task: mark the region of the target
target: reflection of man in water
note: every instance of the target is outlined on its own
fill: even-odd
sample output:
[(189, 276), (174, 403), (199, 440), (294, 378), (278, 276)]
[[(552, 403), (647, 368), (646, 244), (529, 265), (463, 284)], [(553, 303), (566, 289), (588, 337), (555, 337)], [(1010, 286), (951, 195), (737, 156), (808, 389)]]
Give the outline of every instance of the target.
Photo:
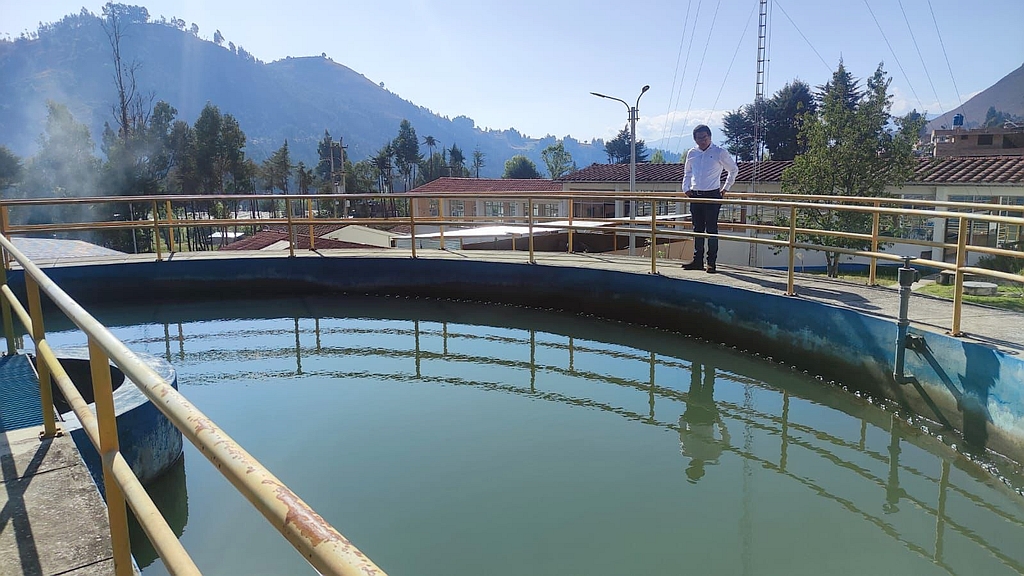
[[(705, 475), (705, 463), (717, 464), (719, 456), (730, 441), (728, 431), (720, 416), (713, 397), (714, 391), (715, 370), (713, 366), (703, 366), (695, 362), (691, 366), (691, 380), (685, 412), (680, 417), (679, 430), (682, 454), (691, 458), (686, 472), (689, 482), (694, 483)], [(703, 379), (700, 377), (703, 367)]]

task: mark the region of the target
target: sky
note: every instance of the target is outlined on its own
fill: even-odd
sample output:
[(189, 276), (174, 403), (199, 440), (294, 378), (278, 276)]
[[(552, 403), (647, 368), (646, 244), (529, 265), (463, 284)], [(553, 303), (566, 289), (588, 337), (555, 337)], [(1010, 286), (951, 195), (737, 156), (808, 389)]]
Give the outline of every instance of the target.
[[(753, 101), (756, 94), (759, 0), (654, 0), (569, 2), (564, 0), (403, 0), (373, 1), (144, 0), (122, 2), (146, 7), (153, 19), (176, 17), (198, 25), (200, 38), (212, 39), (215, 31), (263, 61), (325, 54), (403, 98), (445, 117), (468, 116), (481, 128), (516, 129), (530, 137), (570, 135), (581, 141), (612, 137), (628, 123), (628, 106), (635, 106), (643, 85), (651, 86), (639, 101), (638, 137), (674, 152), (690, 147), (692, 127), (701, 123), (719, 126), (723, 115)], [(914, 109), (936, 115), (953, 109), (1024, 64), (1024, 0), (768, 0), (764, 94), (768, 97), (795, 78), (817, 87), (829, 80), (840, 59), (855, 78), (866, 79), (881, 62), (892, 80), (893, 115)], [(75, 0), (0, 0), (0, 37), (12, 39), (84, 8), (99, 15), (104, 2)], [(591, 92), (603, 93), (629, 103), (597, 98)]]

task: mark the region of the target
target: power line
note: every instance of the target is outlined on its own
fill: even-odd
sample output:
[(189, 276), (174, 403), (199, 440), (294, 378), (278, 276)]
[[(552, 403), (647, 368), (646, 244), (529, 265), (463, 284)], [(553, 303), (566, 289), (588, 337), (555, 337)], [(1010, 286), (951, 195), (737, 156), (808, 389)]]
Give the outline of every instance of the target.
[(711, 115), (716, 108), (731, 70), (743, 41), (753, 15), (758, 5), (754, 4), (749, 15), (744, 28), (739, 37), (736, 48), (728, 67), (726, 73), (715, 100), (705, 121), (706, 124), (710, 123)]
[(830, 73), (834, 72), (833, 68), (825, 60), (816, 49), (785, 10), (783, 6), (776, 0), (773, 4), (777, 5), (784, 15), (819, 59), (828, 69)]
[[(911, 38), (919, 56), (927, 78), (932, 89), (938, 106), (941, 111), (943, 109), (938, 95), (933, 82), (931, 78), (920, 49), (915, 37), (901, 0), (899, 0), (898, 3), (910, 33)], [(923, 103), (919, 102), (922, 106), (923, 109)]]
[(916, 93), (910, 80), (894, 51), (879, 22), (875, 16), (868, 3), (868, 0), (864, 0), (864, 3), (873, 19), (883, 38), (895, 60), (907, 83), (916, 100), (921, 104), (921, 100)]
[[(702, 53), (697, 72), (697, 77), (693, 83), (693, 87), (687, 107), (686, 118), (689, 118), (693, 100), (698, 87), (703, 65), (713, 34), (718, 12), (721, 4), (721, 0), (718, 0), (710, 28), (709, 27), (708, 37), (704, 44), (704, 49)], [(679, 151), (677, 146), (676, 152)]]
[[(682, 93), (682, 85), (686, 75), (686, 71), (688, 67), (689, 59), (689, 54), (692, 48), (696, 26), (699, 19), (700, 9), (702, 4), (702, 0), (698, 0), (697, 8), (691, 30), (689, 43), (687, 49), (687, 58), (684, 62), (683, 74), (680, 79), (680, 89), (676, 96), (676, 100), (671, 106), (671, 110), (675, 111), (678, 107), (679, 99)], [(674, 127), (676, 119), (676, 113), (671, 113), (671, 122), (669, 132), (669, 139), (674, 131)], [(676, 149), (678, 151), (678, 143)]]
[(954, 86), (958, 100), (961, 114), (963, 113), (963, 103), (960, 96), (960, 92), (956, 85), (956, 84), (943, 41), (941, 36), (930, 0), (929, 0), (928, 4), (935, 28), (946, 63), (949, 70), (950, 76)]
[[(668, 109), (666, 112), (666, 116), (661, 139), (664, 144), (666, 138), (670, 136), (669, 127), (669, 121), (672, 115), (672, 101), (673, 97), (676, 93), (676, 82), (679, 70), (679, 65), (683, 48), (683, 44), (686, 34), (686, 27), (689, 20), (689, 13), (692, 0), (687, 5), (687, 9), (683, 24), (679, 45), (672, 83), (668, 101)], [(681, 89), (681, 78), (680, 80), (680, 91)]]

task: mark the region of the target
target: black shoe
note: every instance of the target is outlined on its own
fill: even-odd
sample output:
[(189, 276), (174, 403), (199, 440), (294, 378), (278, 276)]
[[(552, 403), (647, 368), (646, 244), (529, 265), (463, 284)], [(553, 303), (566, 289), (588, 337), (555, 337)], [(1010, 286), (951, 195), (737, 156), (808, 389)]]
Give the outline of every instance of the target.
[(685, 270), (700, 270), (704, 268), (700, 260), (694, 260), (689, 263), (681, 266)]
[(709, 263), (706, 268), (706, 272), (712, 274), (717, 272), (716, 265), (712, 263)]

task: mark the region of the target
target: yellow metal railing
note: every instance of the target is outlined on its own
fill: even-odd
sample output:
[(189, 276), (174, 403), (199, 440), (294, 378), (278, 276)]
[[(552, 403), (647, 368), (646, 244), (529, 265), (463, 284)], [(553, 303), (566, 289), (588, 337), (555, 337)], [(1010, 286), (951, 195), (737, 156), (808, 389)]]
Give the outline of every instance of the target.
[[(43, 437), (52, 437), (62, 433), (56, 425), (51, 390), (51, 378), (66, 398), (101, 458), (116, 575), (123, 576), (133, 574), (127, 523), (127, 506), (132, 510), (171, 575), (200, 573), (119, 451), (109, 363), (113, 362), (267, 519), (319, 573), (346, 576), (385, 574), (368, 558), (128, 348), (63, 291), (5, 237), (0, 238), (5, 258), (11, 258), (23, 268), (29, 306), (27, 311), (7, 284), (7, 270), (2, 269), (2, 295), (5, 333), (11, 353), (14, 340), (12, 312), (19, 319), (34, 340), (44, 419)], [(41, 294), (45, 294), (87, 337), (96, 413), (91, 411), (48, 344), (43, 327)]]
[[(1024, 276), (968, 266), (969, 253), (1022, 259), (1024, 252), (971, 244), (969, 232), (976, 223), (999, 227), (1024, 227), (1024, 206), (906, 199), (896, 197), (874, 198), (772, 194), (731, 194), (724, 201), (640, 193), (632, 196), (607, 192), (533, 193), (512, 191), (488, 193), (486, 200), (525, 207), (526, 214), (494, 216), (469, 214), (473, 201), (484, 202), (479, 194), (352, 194), (343, 196), (344, 206), (363, 205), (377, 210), (362, 217), (332, 216), (340, 199), (333, 195), (236, 195), (133, 197), (0, 200), (0, 230), (5, 236), (50, 233), (100, 232), (114, 230), (151, 230), (153, 251), (161, 261), (163, 245), (172, 253), (183, 248), (176, 236), (183, 229), (279, 226), (287, 232), (289, 256), (296, 254), (296, 239), (303, 227), (309, 231), (309, 249), (315, 249), (313, 226), (319, 224), (381, 226), (409, 225), (412, 257), (422, 257), (419, 245), (424, 227), (437, 228), (438, 248), (445, 249), (445, 230), (484, 224), (521, 224), (527, 237), (528, 262), (536, 263), (536, 228), (563, 230), (567, 234), (566, 250), (574, 251), (574, 235), (585, 231), (644, 238), (651, 244), (651, 273), (658, 273), (657, 242), (708, 236), (685, 229), (682, 217), (674, 221), (657, 218), (659, 207), (678, 206), (693, 202), (718, 203), (747, 210), (759, 208), (789, 217), (788, 226), (748, 222), (721, 222), (719, 240), (761, 245), (788, 252), (787, 294), (795, 294), (796, 251), (826, 251), (841, 255), (863, 257), (869, 260), (869, 285), (876, 282), (877, 261), (902, 262), (903, 256), (882, 251), (882, 244), (896, 242), (957, 253), (956, 262), (920, 257), (912, 258), (913, 264), (955, 272), (952, 333), (959, 336), (964, 277), (968, 274), (1022, 283)], [(44, 224), (11, 224), (10, 212), (41, 205), (64, 207), (109, 203), (148, 205), (151, 219), (133, 221), (59, 222)], [(881, 217), (901, 218), (942, 219), (958, 224), (958, 243), (884, 236), (881, 227)], [(868, 214), (872, 222), (870, 234), (797, 227), (797, 214), (808, 209)], [(650, 226), (639, 219), (584, 218), (573, 207), (602, 202), (637, 204), (651, 212)], [(801, 236), (831, 237), (861, 240), (869, 243), (870, 250), (856, 250), (798, 241)], [(213, 218), (200, 207), (216, 203), (235, 206), (234, 218)], [(534, 216), (535, 210), (553, 202), (567, 206), (566, 216)], [(283, 212), (281, 217), (265, 217), (259, 210), (260, 204), (270, 204), (274, 213)], [(463, 207), (463, 216), (448, 216), (443, 210), (457, 203)], [(242, 202), (255, 206), (245, 218), (237, 210)], [(400, 216), (388, 208), (397, 201), (406, 207)], [(586, 222), (598, 220), (604, 225), (597, 229)], [(159, 212), (159, 202), (163, 202), (163, 219)], [(728, 234), (733, 231), (752, 235)]]

